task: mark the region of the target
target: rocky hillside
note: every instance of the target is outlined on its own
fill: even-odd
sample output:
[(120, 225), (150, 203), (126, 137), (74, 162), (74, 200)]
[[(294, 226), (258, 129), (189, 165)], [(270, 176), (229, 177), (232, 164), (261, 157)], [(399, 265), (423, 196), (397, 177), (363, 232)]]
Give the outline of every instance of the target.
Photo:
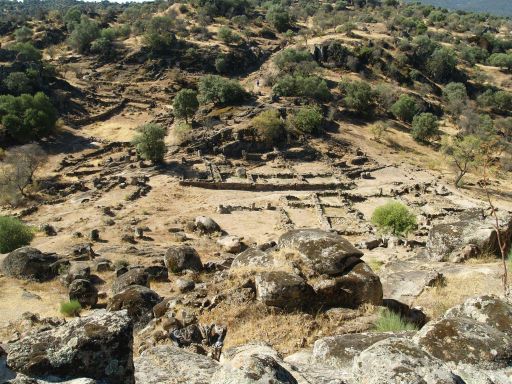
[(311, 384), (408, 383), (507, 384), (512, 382), (512, 306), (507, 268), (512, 265), (512, 38), (508, 18), (456, 12), (390, 0), (265, 2), (234, 0), (116, 4), (53, 1), (0, 3), (0, 383), (195, 384)]

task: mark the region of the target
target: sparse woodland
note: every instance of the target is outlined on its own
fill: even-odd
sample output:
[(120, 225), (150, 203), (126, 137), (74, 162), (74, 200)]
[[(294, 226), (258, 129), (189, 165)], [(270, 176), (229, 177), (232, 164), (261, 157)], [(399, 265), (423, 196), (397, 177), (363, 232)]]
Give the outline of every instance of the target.
[[(397, 0), (277, 1), (239, 0), (154, 1), (142, 3), (79, 2), (74, 0), (0, 1), (0, 382), (26, 378), (91, 379), (98, 383), (412, 383), (508, 383), (512, 378), (512, 309), (508, 268), (512, 266), (512, 19)], [(65, 356), (45, 346), (48, 339), (67, 345), (70, 331), (81, 341)], [(47, 352), (41, 363), (33, 363), (39, 349)], [(404, 377), (382, 368), (392, 364)], [(104, 331), (96, 337), (93, 330), (99, 323)], [(117, 360), (116, 370), (107, 362)]]

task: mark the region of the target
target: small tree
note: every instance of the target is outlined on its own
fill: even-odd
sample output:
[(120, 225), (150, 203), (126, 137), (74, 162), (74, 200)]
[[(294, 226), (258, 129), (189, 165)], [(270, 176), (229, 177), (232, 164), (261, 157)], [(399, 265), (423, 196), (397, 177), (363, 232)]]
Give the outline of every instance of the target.
[(80, 23), (75, 25), (73, 30), (70, 35), (68, 41), (69, 45), (78, 52), (81, 53), (88, 52), (91, 47), (91, 43), (98, 38), (100, 34), (100, 30), (98, 24), (93, 20), (82, 14), (80, 21)]
[(299, 133), (305, 133), (310, 134), (319, 131), (322, 125), (323, 120), (323, 116), (322, 112), (319, 107), (315, 106), (306, 106), (301, 108), (294, 114), (289, 115), (287, 120), (288, 128)]
[(148, 23), (144, 37), (145, 43), (153, 53), (162, 53), (167, 51), (175, 45), (176, 41), (176, 37), (173, 29), (174, 21), (172, 18), (165, 16), (155, 16)]
[(433, 137), (437, 136), (439, 132), (439, 125), (437, 117), (430, 113), (422, 113), (413, 117), (412, 128), (411, 133), (412, 137), (417, 141), (426, 142), (430, 141)]
[(12, 72), (4, 79), (4, 84), (7, 88), (12, 94), (19, 95), (23, 93), (32, 93), (32, 88), (31, 81), (28, 77), (24, 72)]
[(141, 125), (138, 129), (139, 134), (135, 137), (133, 141), (137, 151), (141, 157), (154, 163), (158, 163), (163, 162), (165, 151), (165, 145), (164, 140), (166, 133), (166, 129), (157, 124), (149, 124)]
[(242, 101), (247, 97), (247, 93), (238, 81), (234, 80), (229, 80), (217, 75), (208, 75), (201, 78), (198, 85), (199, 93), (199, 101), (204, 104), (208, 103), (212, 103), (216, 105), (227, 105), (240, 103)]
[(233, 32), (230, 28), (224, 26), (220, 28), (219, 29), (218, 34), (218, 38), (225, 43), (229, 45), (232, 44), (240, 43), (242, 39), (241, 39), (240, 35), (237, 34)]
[(443, 89), (443, 98), (446, 103), (446, 109), (452, 116), (456, 118), (461, 115), (461, 114), (465, 108), (468, 101), (468, 97), (466, 88), (463, 83), (457, 83), (453, 82), (446, 85)]
[(416, 227), (416, 218), (414, 214), (408, 210), (408, 208), (402, 203), (395, 201), (391, 201), (375, 209), (371, 218), (372, 223), (377, 226), (378, 230), (382, 233), (389, 234), (396, 236), (401, 236), (406, 235)]
[(188, 89), (181, 89), (176, 95), (173, 102), (174, 113), (176, 117), (185, 119), (186, 123), (188, 123), (188, 118), (193, 117), (199, 106), (197, 94), (194, 90)]
[(405, 122), (411, 122), (416, 114), (419, 112), (419, 108), (414, 98), (407, 95), (403, 95), (392, 105), (390, 110), (393, 115), (399, 119)]
[(435, 50), (431, 57), (428, 60), (426, 65), (427, 71), (434, 80), (443, 83), (451, 80), (457, 71), (456, 67), (457, 63), (457, 58), (455, 52), (451, 49), (443, 47)]
[(275, 29), (279, 32), (284, 32), (290, 29), (291, 24), (290, 16), (287, 10), (283, 7), (278, 5), (273, 5), (268, 11), (266, 17), (267, 21), (272, 24)]
[(488, 63), (493, 66), (504, 68), (508, 71), (512, 71), (512, 56), (511, 54), (503, 53), (496, 53), (491, 55), (488, 59)]
[(23, 26), (15, 31), (15, 37), (17, 42), (20, 42), (25, 43), (31, 41), (33, 34), (32, 30), (28, 27), (27, 26)]
[(262, 112), (258, 115), (252, 119), (252, 125), (256, 130), (258, 135), (262, 141), (269, 143), (274, 143), (278, 142), (282, 140), (284, 135), (283, 123), (277, 110), (271, 109)]
[(34, 185), (35, 179), (34, 175), (46, 159), (46, 154), (38, 144), (28, 144), (19, 147), (15, 147), (5, 152), (3, 165), (0, 169), (0, 190), (4, 199), (7, 198), (12, 203), (17, 201), (20, 194), (23, 197), (28, 197), (27, 190), (29, 187)]
[(343, 101), (348, 108), (362, 115), (369, 115), (373, 114), (375, 94), (369, 84), (363, 81), (355, 81), (351, 82), (343, 82), (339, 85), (344, 94)]
[(5, 216), (0, 216), (0, 253), (7, 253), (26, 245), (30, 244), (34, 236), (32, 229), (17, 219), (17, 218)]
[(474, 135), (468, 135), (457, 138), (445, 138), (442, 143), (442, 150), (452, 161), (457, 170), (457, 176), (455, 182), (455, 186), (458, 188), (461, 181), (471, 167), (475, 165), (478, 159), (482, 142), (480, 138)]

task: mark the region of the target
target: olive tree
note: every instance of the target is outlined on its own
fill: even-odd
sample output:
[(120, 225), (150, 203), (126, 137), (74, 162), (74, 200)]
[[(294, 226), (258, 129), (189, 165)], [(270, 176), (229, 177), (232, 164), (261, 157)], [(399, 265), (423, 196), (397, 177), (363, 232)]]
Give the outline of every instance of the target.
[(166, 129), (159, 125), (150, 123), (138, 127), (138, 135), (134, 138), (133, 142), (139, 155), (145, 159), (157, 163), (163, 162), (165, 151), (165, 145), (164, 140), (166, 133)]
[(438, 135), (439, 131), (439, 125), (438, 120), (436, 116), (430, 113), (422, 113), (417, 115), (413, 117), (411, 135), (416, 141), (427, 142), (434, 137)]
[(188, 89), (181, 89), (176, 95), (173, 102), (174, 113), (176, 117), (185, 119), (186, 123), (188, 123), (188, 119), (192, 117), (198, 109), (199, 105), (197, 94), (194, 90)]

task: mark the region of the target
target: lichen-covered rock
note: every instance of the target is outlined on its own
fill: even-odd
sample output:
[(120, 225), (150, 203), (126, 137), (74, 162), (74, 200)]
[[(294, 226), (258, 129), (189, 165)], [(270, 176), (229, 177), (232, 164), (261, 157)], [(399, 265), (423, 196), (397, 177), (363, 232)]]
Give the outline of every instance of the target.
[(392, 332), (369, 332), (365, 333), (347, 334), (325, 337), (315, 341), (312, 354), (312, 358), (313, 362), (330, 366), (334, 368), (345, 370), (351, 369), (353, 363), (353, 359), (363, 351), (372, 345), (378, 342), (392, 337), (405, 336), (407, 332), (394, 333)]
[(274, 264), (274, 258), (271, 253), (266, 252), (256, 248), (249, 248), (244, 251), (238, 254), (235, 258), (232, 263), (231, 268), (248, 267), (268, 267)]
[(353, 370), (354, 382), (368, 384), (410, 384), (414, 383), (429, 384), (463, 384), (450, 370), (443, 362), (424, 351), (410, 340), (402, 338), (390, 338), (374, 344), (365, 350), (354, 359)]
[(5, 257), (2, 263), (1, 268), (5, 275), (17, 278), (30, 280), (43, 281), (52, 279), (58, 275), (58, 264), (59, 258), (56, 254), (43, 253), (36, 248), (28, 247), (22, 247), (11, 252)]
[(446, 362), (461, 363), (477, 365), (488, 369), (508, 367), (512, 362), (512, 338), (499, 330), (469, 318), (459, 317), (461, 318), (445, 318), (427, 323), (417, 334), (414, 339), (421, 347), (432, 355)]
[(345, 275), (332, 278), (319, 280), (313, 285), (316, 295), (316, 300), (319, 305), (330, 307), (344, 307), (355, 308), (365, 303), (376, 305), (382, 305), (383, 294), (382, 285), (379, 278), (371, 269), (368, 265), (363, 262), (359, 262)]
[(70, 379), (86, 377), (99, 380), (107, 384), (134, 384), (134, 372), (132, 352), (133, 332), (131, 321), (125, 312), (115, 312), (97, 311), (89, 316), (74, 319), (65, 324), (49, 330), (30, 333), (15, 343), (10, 344), (7, 359), (7, 366), (14, 371), (36, 377), (46, 377), (53, 376), (64, 379)]
[(94, 285), (89, 280), (81, 279), (75, 279), (70, 283), (68, 290), (70, 300), (76, 300), (80, 303), (82, 307), (93, 307), (97, 304), (98, 300), (98, 291)]
[(229, 236), (224, 236), (217, 240), (217, 244), (226, 252), (235, 254), (240, 252), (242, 249), (242, 244), (239, 237), (231, 235), (227, 235)]
[[(499, 254), (499, 249), (495, 227), (495, 219), (489, 216), (484, 219), (480, 210), (467, 210), (456, 217), (453, 221), (434, 225), (430, 230), (427, 245), (428, 253), (431, 259), (437, 261), (462, 261), (467, 255), (465, 249), (469, 244), (475, 250), (470, 254), (475, 255), (484, 251)], [(503, 227), (502, 237), (507, 243), (507, 247), (509, 250), (512, 239), (512, 216), (503, 214), (500, 218), (500, 223)]]
[(209, 217), (203, 216), (199, 216), (197, 217), (196, 217), (194, 222), (196, 229), (202, 233), (211, 234), (211, 233), (220, 232), (221, 230), (220, 226), (212, 219)]
[(466, 317), (487, 325), (507, 334), (507, 335), (512, 337), (512, 305), (501, 299), (495, 296), (489, 295), (467, 299), (463, 304), (454, 307), (447, 311), (444, 315), (445, 318), (449, 318)]
[(289, 231), (281, 236), (278, 242), (279, 248), (284, 249), (291, 249), (297, 251), (301, 256), (304, 262), (317, 273), (321, 275), (324, 274), (335, 276), (340, 275), (348, 271), (356, 264), (358, 264), (363, 253), (344, 238), (337, 234), (317, 229), (298, 229)]
[(112, 285), (112, 293), (116, 294), (122, 291), (128, 287), (133, 285), (144, 286), (149, 288), (149, 275), (141, 268), (132, 268), (127, 271), (116, 278)]
[(137, 384), (210, 384), (211, 377), (215, 371), (219, 366), (217, 362), (208, 357), (194, 353), (169, 345), (150, 348), (142, 352), (141, 356), (135, 359), (135, 377)]
[(233, 348), (225, 353), (222, 360), (222, 366), (213, 375), (210, 384), (297, 384), (297, 380), (293, 377), (291, 373), (281, 365), (282, 361), (274, 350), (268, 346), (256, 344), (249, 344)]
[(67, 286), (73, 281), (77, 279), (83, 279), (87, 280), (90, 279), (90, 274), (91, 270), (87, 262), (72, 262), (66, 272), (60, 279), (63, 283)]
[(198, 254), (195, 249), (189, 246), (172, 246), (168, 248), (164, 257), (164, 261), (165, 265), (170, 273), (178, 273), (187, 270), (197, 271), (201, 271), (203, 267), (201, 260)]
[(155, 292), (144, 286), (132, 285), (112, 297), (109, 301), (107, 307), (108, 311), (117, 311), (126, 310), (128, 315), (132, 320), (135, 326), (138, 328), (145, 326), (153, 317), (153, 307), (161, 301), (161, 297)]
[(314, 294), (313, 289), (300, 276), (290, 273), (282, 271), (272, 271), (270, 272), (264, 272), (257, 274), (255, 279), (256, 293), (257, 300), (262, 302), (268, 306), (273, 306), (291, 310), (303, 308), (311, 305)]

